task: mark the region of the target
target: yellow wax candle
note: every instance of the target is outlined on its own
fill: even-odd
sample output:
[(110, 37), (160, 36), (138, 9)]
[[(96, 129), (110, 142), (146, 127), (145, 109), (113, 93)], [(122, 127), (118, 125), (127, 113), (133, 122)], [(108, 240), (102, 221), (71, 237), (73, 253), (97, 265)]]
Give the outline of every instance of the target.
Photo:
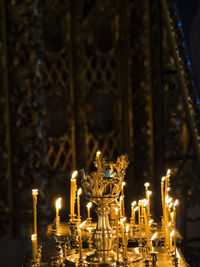
[(165, 182), (165, 199), (168, 194), (167, 189), (169, 187), (170, 181), (170, 169), (168, 169)]
[(92, 202), (89, 202), (87, 205), (88, 219), (92, 218), (90, 216), (90, 210), (92, 206)]
[(125, 247), (124, 253), (124, 257), (127, 258), (127, 252), (128, 242), (128, 238), (129, 226), (127, 225), (125, 229), (125, 245), (124, 249)]
[(158, 233), (157, 232), (155, 233), (154, 234), (151, 238), (150, 241), (150, 252), (154, 251), (153, 250), (153, 241), (157, 236)]
[(149, 246), (149, 225), (147, 219), (147, 212), (145, 206), (144, 208), (144, 212), (145, 224), (146, 235), (147, 243), (148, 248)]
[(80, 196), (82, 192), (82, 190), (83, 189), (79, 188), (77, 194), (77, 217), (79, 221), (81, 220), (80, 211)]
[(172, 230), (170, 234), (170, 246), (169, 247), (171, 251), (172, 249), (172, 239), (174, 235), (174, 230)]
[(73, 217), (75, 216), (75, 210), (74, 206), (75, 208), (76, 192), (77, 187), (76, 182), (76, 177), (78, 173), (78, 171), (76, 170), (72, 173), (71, 182), (71, 187), (70, 202), (70, 216)]
[(125, 245), (124, 232), (124, 222), (126, 221), (126, 217), (124, 217), (120, 220), (121, 229), (122, 243), (124, 247)]
[(82, 260), (82, 236), (81, 229), (86, 223), (86, 219), (84, 222), (79, 225), (78, 230), (79, 244), (79, 260)]
[(34, 261), (36, 261), (37, 251), (37, 236), (38, 235), (34, 234), (32, 236), (31, 234), (32, 246), (32, 256)]
[(34, 234), (37, 235), (37, 201), (38, 189), (32, 189), (33, 205), (33, 220), (34, 230)]
[(149, 182), (147, 182), (144, 184), (145, 188), (145, 194), (146, 200), (148, 196), (147, 195), (149, 185), (150, 186)]
[(139, 231), (139, 246), (141, 246), (141, 204), (139, 201), (138, 206), (138, 217)]
[(119, 212), (118, 208), (115, 208), (116, 217), (115, 218), (116, 233), (116, 246), (117, 258), (117, 262), (119, 262), (119, 234), (118, 219), (118, 212)]
[(147, 208), (147, 219), (149, 222), (150, 214), (150, 197), (152, 193), (152, 191), (148, 190), (147, 193), (147, 201), (148, 199)]
[(125, 214), (125, 210), (124, 197), (124, 187), (126, 184), (123, 180), (122, 185), (122, 190), (121, 188), (122, 197), (122, 215), (124, 218)]
[(55, 203), (56, 213), (56, 221), (59, 222), (59, 211), (61, 207), (61, 202), (62, 198), (61, 197), (57, 199)]
[[(136, 201), (135, 201), (131, 203), (131, 219), (133, 219), (135, 221), (135, 215), (134, 208), (137, 203)], [(134, 222), (134, 223), (135, 223), (135, 222)]]

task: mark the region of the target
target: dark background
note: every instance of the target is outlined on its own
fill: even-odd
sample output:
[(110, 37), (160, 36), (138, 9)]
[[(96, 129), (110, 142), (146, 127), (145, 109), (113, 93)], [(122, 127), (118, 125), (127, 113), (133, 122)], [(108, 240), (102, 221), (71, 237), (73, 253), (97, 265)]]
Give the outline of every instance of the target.
[[(30, 234), (32, 234), (32, 203), (31, 188), (39, 187), (38, 206), (38, 218), (40, 235), (44, 233), (46, 227), (54, 218), (54, 201), (59, 196), (63, 196), (62, 220), (67, 220), (69, 212), (69, 189), (71, 172), (75, 169), (83, 169), (90, 170), (97, 150), (101, 150), (103, 155), (109, 160), (113, 160), (123, 153), (127, 153), (129, 157), (129, 166), (126, 177), (125, 197), (127, 217), (130, 215), (130, 202), (144, 197), (144, 183), (149, 180), (152, 193), (152, 210), (155, 220), (160, 220), (161, 211), (160, 198), (160, 180), (168, 168), (172, 169), (171, 190), (173, 196), (180, 199), (180, 205), (178, 209), (178, 229), (183, 236), (182, 250), (191, 266), (199, 266), (199, 186), (199, 168), (200, 158), (199, 137), (200, 125), (199, 121), (200, 57), (199, 43), (200, 39), (200, 4), (196, 1), (181, 0), (168, 2), (167, 8), (163, 5), (166, 1), (154, 0), (150, 1), (142, 0), (95, 1), (85, 0), (7, 1), (3, 0), (0, 5), (1, 26), (0, 31), (0, 134), (1, 145), (0, 152), (0, 240), (1, 266), (20, 266), (24, 256), (30, 245)], [(86, 217), (86, 200), (82, 200), (82, 213)], [(82, 185), (78, 176), (78, 186)], [(173, 28), (169, 23), (171, 17)]]

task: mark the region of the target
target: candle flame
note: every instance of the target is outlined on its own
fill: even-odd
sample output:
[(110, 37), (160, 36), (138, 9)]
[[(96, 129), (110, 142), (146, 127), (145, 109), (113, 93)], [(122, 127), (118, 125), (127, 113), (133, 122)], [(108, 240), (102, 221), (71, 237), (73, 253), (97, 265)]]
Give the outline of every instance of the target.
[(167, 176), (169, 176), (171, 172), (171, 170), (169, 168), (167, 171)]
[(174, 207), (175, 207), (179, 204), (179, 200), (177, 198), (174, 203)]
[(176, 255), (178, 259), (180, 259), (180, 255), (177, 248), (176, 249)]
[(132, 208), (133, 207), (135, 206), (137, 202), (135, 201), (134, 200), (131, 204)]
[(125, 233), (128, 233), (129, 231), (129, 226), (127, 224), (125, 228)]
[(134, 210), (135, 213), (138, 209), (138, 207), (135, 207)]
[(172, 198), (171, 197), (169, 198), (168, 194), (165, 198), (165, 203), (168, 204), (172, 201)]
[(76, 169), (72, 174), (72, 179), (75, 179), (78, 173), (78, 171)]
[(32, 189), (32, 195), (38, 195), (38, 189)]
[(169, 205), (169, 209), (171, 209), (173, 205), (172, 201)]
[(170, 234), (171, 239), (174, 235), (174, 230), (172, 230)]
[(87, 208), (91, 208), (92, 206), (92, 202), (90, 202), (87, 204)]
[(148, 224), (152, 224), (153, 223), (153, 219), (149, 220)]
[(153, 241), (157, 236), (158, 232), (154, 233), (152, 237), (151, 236), (151, 241)]
[(167, 192), (169, 192), (171, 188), (169, 186), (167, 189)]
[(170, 215), (173, 219), (174, 216), (174, 212), (171, 212)]
[(82, 188), (79, 188), (77, 192), (77, 195), (80, 196), (82, 192)]
[(168, 224), (169, 228), (171, 225), (171, 220)]
[(120, 220), (122, 224), (123, 223), (126, 221), (126, 217), (124, 217)]
[(86, 220), (80, 224), (79, 227), (80, 229), (86, 224), (87, 220)]
[(37, 239), (37, 234), (32, 234), (31, 236), (31, 240), (34, 241)]
[(98, 157), (101, 155), (101, 151), (97, 151), (96, 154), (97, 158)]
[(122, 183), (122, 187), (123, 187), (127, 184), (126, 183), (124, 180)]
[(119, 210), (116, 206), (115, 211), (117, 214), (119, 211)]
[(163, 182), (167, 179), (166, 178), (164, 175), (161, 179), (162, 183)]
[(59, 210), (61, 207), (61, 202), (62, 198), (61, 197), (56, 200), (56, 204), (55, 205), (57, 210)]
[(149, 198), (152, 193), (152, 191), (148, 190), (147, 193), (147, 195)]
[(143, 201), (143, 207), (146, 207), (149, 201), (145, 199)]
[(121, 202), (123, 199), (123, 197), (121, 195), (119, 199)]
[(143, 185), (148, 188), (150, 185), (150, 184), (151, 183), (147, 182)]

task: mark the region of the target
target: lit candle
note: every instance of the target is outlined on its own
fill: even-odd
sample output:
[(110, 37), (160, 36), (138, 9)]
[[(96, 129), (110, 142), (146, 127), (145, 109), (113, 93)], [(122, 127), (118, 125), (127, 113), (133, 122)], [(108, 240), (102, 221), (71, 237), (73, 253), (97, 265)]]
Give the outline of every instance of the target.
[(117, 208), (115, 208), (116, 215), (115, 219), (116, 233), (116, 244), (117, 258), (117, 262), (119, 262), (119, 234), (118, 219), (118, 215), (119, 209)]
[(148, 196), (147, 197), (148, 187), (151, 185), (149, 184), (151, 183), (147, 182), (144, 184), (145, 188), (145, 192), (146, 200)]
[(153, 250), (153, 241), (157, 236), (158, 233), (156, 233), (158, 232), (154, 233), (150, 240), (150, 252), (154, 251)]
[(89, 202), (87, 205), (88, 219), (91, 219), (90, 214), (90, 210), (92, 206), (92, 202)]
[(147, 208), (147, 220), (149, 220), (150, 214), (150, 197), (152, 193), (152, 191), (148, 190), (147, 193), (147, 201), (148, 199)]
[(178, 199), (177, 198), (175, 202), (174, 201), (173, 212), (174, 213), (173, 220), (174, 234), (174, 246), (176, 252), (176, 231), (175, 233), (176, 229), (176, 207), (179, 203)]
[(38, 189), (32, 189), (33, 205), (33, 217), (34, 229), (34, 233), (37, 237), (37, 201)]
[(165, 199), (168, 194), (167, 189), (169, 187), (170, 183), (170, 169), (168, 169), (165, 182)]
[(57, 199), (55, 203), (56, 213), (56, 222), (59, 222), (59, 211), (61, 207), (61, 202), (62, 198), (61, 197)]
[(79, 221), (81, 221), (80, 210), (80, 196), (82, 192), (82, 190), (80, 187), (77, 192), (77, 217)]
[(75, 208), (76, 191), (77, 187), (76, 182), (76, 177), (78, 173), (78, 171), (76, 170), (72, 173), (71, 182), (71, 188), (70, 203), (70, 216), (73, 218), (75, 215), (75, 210), (74, 206)]
[(170, 234), (170, 246), (169, 247), (171, 251), (172, 249), (172, 239), (174, 235), (174, 230), (172, 230)]
[(149, 224), (147, 218), (147, 212), (146, 207), (148, 203), (148, 199), (145, 203), (144, 201), (144, 212), (145, 226), (146, 233), (147, 245), (149, 248)]
[(32, 234), (31, 236), (32, 244), (32, 256), (34, 261), (36, 261), (37, 251), (37, 235), (36, 234)]
[(139, 231), (139, 248), (141, 245), (141, 203), (139, 200), (138, 207), (138, 217)]
[(84, 221), (84, 222), (79, 225), (78, 230), (79, 244), (79, 259), (81, 262), (82, 258), (82, 237), (81, 228), (86, 224), (87, 220)]
[(96, 153), (96, 157), (97, 167), (98, 171), (101, 172), (101, 167), (102, 169), (101, 164), (101, 151), (97, 151)]
[(123, 180), (122, 185), (122, 191), (121, 189), (122, 195), (122, 216), (125, 216), (125, 209), (124, 196), (124, 187), (126, 184)]
[(120, 220), (121, 229), (122, 243), (124, 247), (125, 245), (124, 232), (124, 222), (126, 221), (126, 217), (124, 217)]
[(124, 257), (127, 258), (127, 253), (128, 241), (128, 237), (129, 227), (128, 224), (125, 228), (125, 246)]
[(132, 218), (134, 225), (135, 223), (135, 215), (134, 208), (137, 203), (136, 201), (135, 201), (131, 203), (131, 220)]
[(161, 182), (161, 199), (162, 203), (163, 217), (163, 221), (165, 224), (165, 202), (164, 187), (164, 183), (166, 178), (164, 177), (162, 177)]

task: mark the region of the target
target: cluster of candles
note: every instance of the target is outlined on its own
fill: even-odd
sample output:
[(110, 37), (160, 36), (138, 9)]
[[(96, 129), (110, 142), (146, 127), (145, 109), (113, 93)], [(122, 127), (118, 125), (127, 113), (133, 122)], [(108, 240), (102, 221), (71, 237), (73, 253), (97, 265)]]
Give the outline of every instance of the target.
[[(131, 213), (130, 224), (132, 227), (136, 226), (136, 213), (138, 213), (138, 223), (137, 223), (139, 235), (139, 247), (142, 246), (143, 233), (145, 232), (146, 241), (146, 245), (151, 253), (153, 250), (153, 241), (157, 236), (157, 232), (150, 237), (151, 233), (150, 229), (153, 222), (151, 218), (150, 205), (150, 198), (153, 192), (149, 190), (150, 184), (151, 183), (147, 182), (144, 184), (145, 188), (145, 198), (137, 202), (135, 201), (131, 203)], [(161, 192), (163, 216), (162, 221), (162, 225), (165, 236), (165, 245), (172, 251), (174, 243), (174, 249), (176, 252), (176, 237), (175, 233), (176, 221), (176, 207), (178, 203), (178, 200), (173, 201), (171, 197), (169, 197), (170, 183), (170, 170), (168, 170), (166, 176), (161, 178)], [(86, 223), (91, 223), (91, 219), (90, 210), (92, 206), (91, 202), (86, 204), (88, 217), (84, 222), (81, 222), (80, 199), (82, 191), (81, 187), (77, 190), (76, 178), (79, 172), (76, 169), (72, 174), (70, 182), (70, 222), (77, 222), (77, 229), (79, 244), (79, 259), (82, 259), (82, 240), (81, 229)], [(123, 249), (123, 257), (127, 259), (127, 250), (129, 229), (129, 225), (125, 224), (126, 220), (125, 214), (124, 195), (124, 186), (127, 184), (123, 181), (121, 191), (121, 195), (119, 198), (119, 206), (115, 208), (115, 217), (116, 239), (116, 245), (117, 261), (119, 261), (119, 233), (121, 231), (121, 236)], [(36, 260), (37, 252), (37, 201), (38, 189), (32, 189), (33, 203), (33, 211), (34, 233), (31, 237), (32, 243), (33, 260)], [(61, 208), (61, 203), (62, 199), (58, 198), (55, 203), (56, 215), (55, 219), (58, 226), (59, 223), (59, 211)], [(101, 151), (98, 151), (96, 155), (97, 163), (100, 167), (101, 165), (99, 160)], [(75, 205), (77, 201), (77, 215), (75, 212)], [(91, 230), (89, 230), (89, 238), (91, 243)], [(121, 230), (119, 232), (119, 226)]]

